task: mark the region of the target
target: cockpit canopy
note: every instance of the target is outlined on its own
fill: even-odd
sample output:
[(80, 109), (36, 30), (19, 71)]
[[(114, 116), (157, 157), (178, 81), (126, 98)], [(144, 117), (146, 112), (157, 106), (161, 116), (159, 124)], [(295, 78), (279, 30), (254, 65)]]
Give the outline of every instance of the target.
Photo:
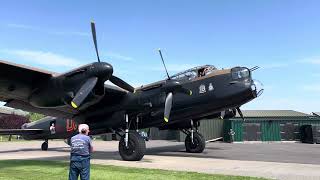
[(197, 77), (200, 77), (205, 76), (211, 73), (215, 70), (217, 70), (217, 68), (215, 66), (211, 65), (202, 65), (204, 66), (200, 66), (192, 68), (182, 72), (176, 74), (170, 77), (171, 79), (182, 80), (191, 80)]

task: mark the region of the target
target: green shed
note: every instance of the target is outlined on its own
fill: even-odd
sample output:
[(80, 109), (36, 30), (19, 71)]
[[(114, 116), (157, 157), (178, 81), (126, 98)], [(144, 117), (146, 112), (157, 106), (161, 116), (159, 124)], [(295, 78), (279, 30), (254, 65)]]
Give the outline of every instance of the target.
[[(220, 119), (202, 119), (200, 122), (199, 132), (203, 135), (206, 141), (208, 141), (219, 138), (223, 137), (223, 130), (224, 120)], [(183, 133), (179, 131), (179, 133), (176, 140), (184, 143), (186, 135)]]
[(243, 113), (245, 120), (244, 122), (238, 114), (233, 118), (224, 121), (223, 133), (224, 141), (230, 142), (232, 138), (232, 130), (234, 133), (233, 140), (236, 141), (296, 141), (300, 141), (300, 126), (305, 125), (320, 126), (320, 116), (311, 115), (291, 110), (244, 110)]
[[(204, 119), (200, 121), (200, 123), (199, 132), (204, 136), (206, 140), (210, 140), (223, 137), (223, 132), (224, 120), (220, 119)], [(174, 140), (182, 142), (186, 141), (185, 140), (186, 135), (182, 132), (177, 130), (160, 130), (156, 128), (151, 128), (150, 135), (150, 139), (153, 140)]]

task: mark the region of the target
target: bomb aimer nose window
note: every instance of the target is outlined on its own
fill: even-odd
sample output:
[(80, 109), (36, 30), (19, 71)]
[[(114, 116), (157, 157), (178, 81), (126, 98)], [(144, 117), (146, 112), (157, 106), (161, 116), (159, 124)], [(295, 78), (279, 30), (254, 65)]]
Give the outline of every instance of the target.
[(234, 67), (236, 68), (232, 68), (232, 78), (236, 80), (238, 79), (242, 79), (250, 77), (250, 73), (249, 69), (248, 69), (244, 67)]

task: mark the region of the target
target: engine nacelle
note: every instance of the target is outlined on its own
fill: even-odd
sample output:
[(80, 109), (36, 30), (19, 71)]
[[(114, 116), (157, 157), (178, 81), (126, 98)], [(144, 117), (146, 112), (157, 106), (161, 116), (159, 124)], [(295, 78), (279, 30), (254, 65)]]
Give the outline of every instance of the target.
[(28, 100), (30, 104), (36, 107), (58, 107), (68, 105), (70, 105), (70, 103), (82, 86), (89, 79), (93, 77), (99, 78), (92, 90), (85, 99), (81, 106), (81, 108), (91, 105), (99, 101), (104, 95), (104, 82), (110, 78), (113, 72), (112, 66), (107, 63), (101, 62), (99, 63), (93, 63), (76, 69), (71, 71), (52, 78), (46, 81), (45, 83), (38, 85), (37, 89), (34, 90)]

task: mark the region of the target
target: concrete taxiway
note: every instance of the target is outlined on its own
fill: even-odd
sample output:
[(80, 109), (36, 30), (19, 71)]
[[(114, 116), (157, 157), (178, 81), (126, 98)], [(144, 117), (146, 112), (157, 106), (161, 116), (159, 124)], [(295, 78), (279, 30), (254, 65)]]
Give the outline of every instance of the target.
[[(207, 144), (206, 150), (200, 154), (191, 154), (184, 152), (184, 144), (179, 142), (161, 141), (153, 141), (147, 142), (147, 152), (142, 161), (136, 162), (130, 162), (122, 161), (117, 150), (118, 146), (118, 142), (112, 141), (94, 141), (95, 152), (92, 157), (92, 163), (124, 166), (173, 170), (234, 175), (252, 176), (276, 179), (291, 179), (289, 180), (301, 179), (305, 180), (310, 179), (320, 179), (320, 145), (312, 144), (290, 143), (242, 143), (232, 144), (215, 142)], [(69, 157), (69, 148), (63, 141), (49, 141), (49, 151), (40, 151), (41, 141), (23, 141), (21, 142), (0, 142), (0, 159), (26, 159), (49, 160), (63, 160), (68, 161)]]

